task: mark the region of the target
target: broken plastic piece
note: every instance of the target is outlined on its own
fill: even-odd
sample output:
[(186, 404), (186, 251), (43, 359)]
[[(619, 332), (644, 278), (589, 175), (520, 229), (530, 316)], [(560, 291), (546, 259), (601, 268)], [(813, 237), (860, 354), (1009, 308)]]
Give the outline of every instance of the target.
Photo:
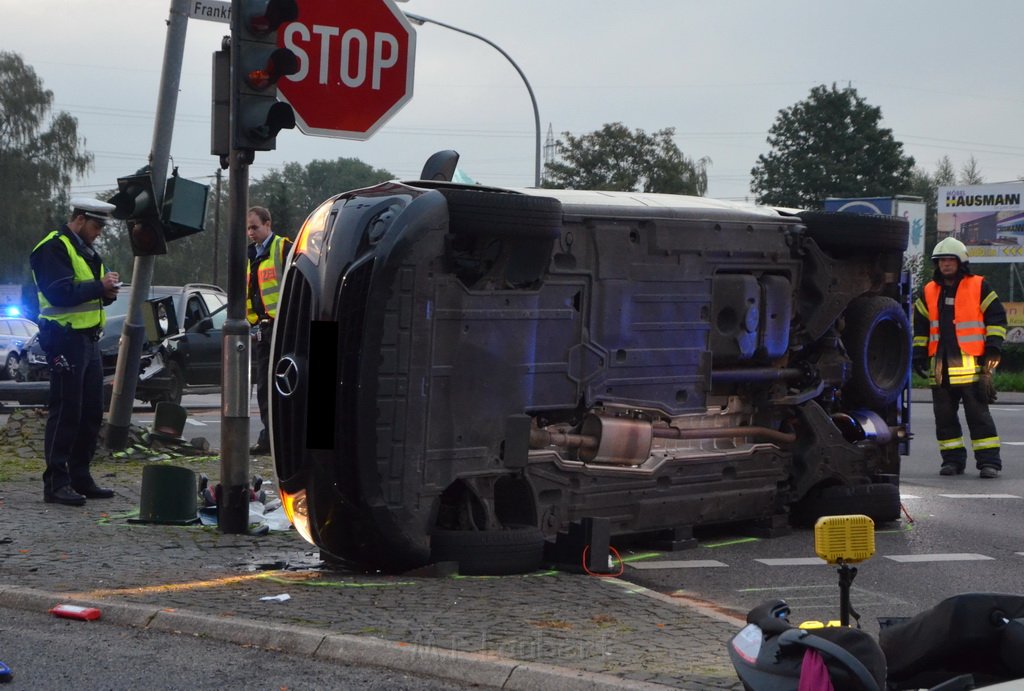
[(0, 683), (7, 682), (11, 681), (13, 678), (13, 674), (11, 670), (7, 665), (0, 661)]
[(65, 604), (55, 606), (48, 611), (52, 614), (61, 617), (82, 620), (92, 620), (99, 619), (101, 615), (100, 609), (89, 607)]
[(261, 601), (272, 602), (285, 602), (291, 599), (290, 595), (286, 593), (273, 596), (265, 596), (260, 598)]

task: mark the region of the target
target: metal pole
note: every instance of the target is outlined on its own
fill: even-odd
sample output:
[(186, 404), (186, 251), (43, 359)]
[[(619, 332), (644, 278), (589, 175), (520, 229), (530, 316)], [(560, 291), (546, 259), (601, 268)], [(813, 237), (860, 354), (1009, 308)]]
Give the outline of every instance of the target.
[(213, 284), (219, 285), (218, 279), (219, 265), (219, 238), (221, 222), (221, 194), (222, 172), (220, 168), (215, 171), (216, 183), (215, 207), (214, 218), (214, 241), (213, 264)]
[[(145, 328), (142, 322), (142, 306), (149, 296), (155, 260), (154, 256), (135, 257), (127, 312), (118, 353), (105, 442), (109, 449), (122, 449), (126, 448), (138, 377), (138, 369), (145, 337)], [(187, 12), (188, 0), (171, 0), (165, 49), (150, 161), (156, 203), (158, 208), (163, 196), (171, 145), (188, 19)]]
[(416, 14), (405, 12), (405, 16), (415, 23), (419, 24), (432, 23), (478, 39), (493, 47), (509, 61), (521, 77), (528, 91), (531, 101), (534, 115), (535, 127), (535, 157), (534, 186), (539, 188), (541, 183), (541, 132), (538, 105), (532, 88), (524, 72), (505, 50), (492, 41), (476, 33)]
[[(249, 415), (251, 340), (249, 325), (246, 319), (246, 218), (248, 201), (249, 166), (253, 153), (232, 148), (230, 155), (228, 188), (229, 201), (227, 252), (227, 315), (222, 338), (222, 417), (221, 484), (217, 498), (219, 530), (225, 533), (246, 533), (248, 525), (249, 487)], [(240, 0), (232, 0), (231, 30), (232, 34), (231, 59), (233, 64), (239, 56), (238, 39), (240, 35), (242, 10)], [(233, 83), (231, 91), (232, 133), (237, 112), (237, 89)], [(232, 83), (236, 78), (237, 71), (232, 63)]]

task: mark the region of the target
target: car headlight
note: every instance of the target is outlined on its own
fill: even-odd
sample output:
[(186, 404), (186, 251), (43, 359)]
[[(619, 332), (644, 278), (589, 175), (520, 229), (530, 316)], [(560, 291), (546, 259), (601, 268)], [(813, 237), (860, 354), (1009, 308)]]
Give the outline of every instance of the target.
[(294, 256), (304, 255), (315, 264), (319, 263), (322, 252), (327, 221), (334, 203), (333, 199), (324, 202), (307, 217), (300, 230), (294, 244), (293, 252)]
[(286, 515), (301, 537), (311, 544), (316, 544), (312, 536), (309, 519), (306, 500), (306, 490), (302, 489), (292, 494), (279, 489), (283, 507), (285, 511)]

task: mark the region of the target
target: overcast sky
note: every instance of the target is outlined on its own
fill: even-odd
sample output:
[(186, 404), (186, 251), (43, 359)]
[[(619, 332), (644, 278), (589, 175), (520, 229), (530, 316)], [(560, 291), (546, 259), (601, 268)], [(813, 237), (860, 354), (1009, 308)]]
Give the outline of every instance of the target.
[[(542, 133), (583, 135), (613, 121), (650, 132), (674, 126), (678, 145), (688, 157), (710, 157), (709, 197), (749, 197), (749, 173), (759, 154), (767, 152), (766, 134), (780, 110), (800, 101), (818, 84), (852, 84), (870, 104), (881, 107), (884, 123), (921, 167), (931, 171), (944, 153), (959, 167), (974, 154), (986, 182), (1010, 181), (1024, 174), (1024, 73), (1019, 56), (1024, 13), (1022, 0), (844, 0), (505, 0), (408, 0), (397, 7), (478, 33), (501, 46), (525, 72), (538, 100)], [(96, 162), (94, 173), (74, 185), (72, 193), (100, 193), (146, 163), (152, 140), (170, 0), (3, 0), (0, 49), (19, 53), (54, 94), (55, 107), (73, 114)], [(403, 178), (417, 178), (424, 160), (435, 150), (453, 148), (461, 154), (460, 168), (479, 182), (501, 186), (529, 186), (533, 183), (535, 127), (528, 91), (512, 66), (496, 49), (474, 38), (431, 24), (417, 27), (414, 98), (366, 142), (281, 133), (276, 152), (257, 153), (252, 179), (286, 162), (353, 157)], [(218, 165), (209, 153), (210, 61), (228, 25), (189, 19), (172, 154), (182, 176), (208, 182)]]

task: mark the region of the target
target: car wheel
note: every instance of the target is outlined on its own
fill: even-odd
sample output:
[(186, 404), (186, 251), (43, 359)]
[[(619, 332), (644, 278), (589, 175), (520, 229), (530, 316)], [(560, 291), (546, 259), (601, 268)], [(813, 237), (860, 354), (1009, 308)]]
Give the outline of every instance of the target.
[(14, 381), (18, 378), (19, 364), (19, 359), (17, 355), (13, 353), (10, 353), (6, 360), (4, 368), (4, 375), (6, 379)]
[(847, 388), (852, 401), (873, 408), (883, 407), (894, 402), (906, 386), (910, 364), (911, 346), (911, 332), (908, 317), (898, 302), (885, 296), (859, 297), (851, 302), (845, 313), (845, 324), (843, 332), (843, 342), (853, 363), (852, 376)]
[(180, 366), (175, 362), (172, 361), (167, 363), (167, 369), (169, 382), (166, 396), (163, 400), (169, 401), (177, 405), (180, 405), (182, 398), (184, 386), (184, 378)]
[(840, 212), (807, 211), (800, 214), (800, 218), (806, 227), (808, 235), (824, 250), (835, 251), (871, 249), (876, 251), (887, 250), (905, 251), (908, 245), (909, 228), (906, 222), (895, 216), (868, 215)]
[(799, 525), (812, 525), (822, 516), (849, 515), (866, 515), (877, 523), (893, 521), (900, 517), (901, 505), (899, 489), (898, 485), (887, 483), (872, 483), (852, 486), (831, 486), (813, 490), (803, 499), (795, 505), (792, 512), (793, 522)]
[(557, 199), (508, 192), (488, 191), (457, 188), (440, 188), (440, 192), (444, 195), (448, 203), (450, 232), (457, 235), (482, 235), (494, 237), (549, 239), (557, 238), (560, 234), (562, 225), (561, 203)]
[(544, 537), (540, 529), (532, 527), (517, 527), (512, 529), (479, 531), (469, 530), (435, 530), (431, 535), (431, 558), (433, 562), (453, 561), (458, 563), (460, 573), (464, 575), (503, 575), (525, 573), (539, 569), (543, 560)]

